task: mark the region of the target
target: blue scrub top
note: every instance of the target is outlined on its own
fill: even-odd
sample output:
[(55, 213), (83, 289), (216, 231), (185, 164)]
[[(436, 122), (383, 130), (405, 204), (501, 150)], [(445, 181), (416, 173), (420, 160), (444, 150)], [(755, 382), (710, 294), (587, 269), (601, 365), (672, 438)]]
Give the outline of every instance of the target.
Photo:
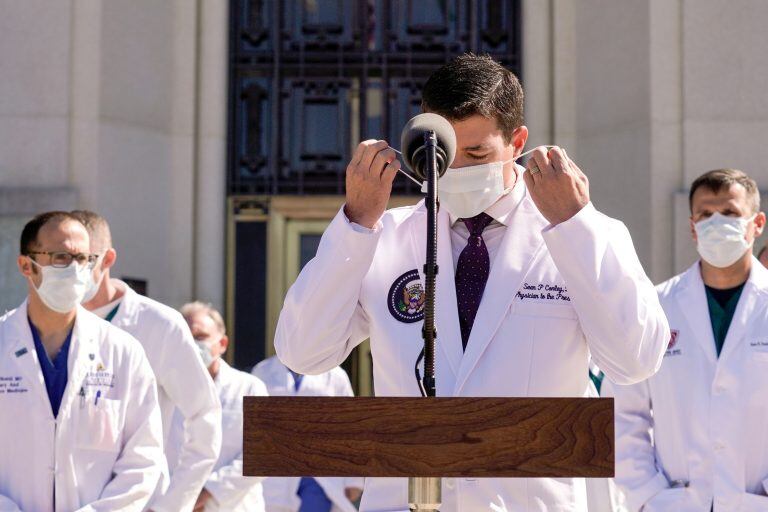
[(333, 505), (324, 492), (322, 488), (315, 479), (308, 477), (302, 477), (299, 486), (297, 493), (301, 500), (299, 512), (330, 512)]
[(36, 328), (28, 318), (28, 320), (41, 369), (43, 374), (45, 384), (54, 417), (57, 417), (62, 399), (68, 380), (68, 355), (71, 342), (72, 332), (71, 329), (58, 354), (53, 361), (50, 360), (42, 343), (38, 332)]
[[(301, 478), (297, 493), (301, 501), (299, 512), (330, 512), (333, 505), (322, 488), (315, 479), (308, 477)], [(299, 391), (304, 375), (289, 370), (294, 378), (294, 383), (295, 391)]]

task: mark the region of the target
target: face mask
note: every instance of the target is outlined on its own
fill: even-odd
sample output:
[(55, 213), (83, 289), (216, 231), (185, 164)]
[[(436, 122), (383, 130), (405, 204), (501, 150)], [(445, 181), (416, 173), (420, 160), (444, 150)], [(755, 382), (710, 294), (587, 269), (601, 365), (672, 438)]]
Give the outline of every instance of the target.
[(88, 279), (85, 295), (81, 303), (88, 303), (94, 298), (98, 291), (102, 280), (104, 275), (103, 272), (98, 282), (95, 281), (93, 275), (93, 271), (100, 262), (101, 256), (99, 256), (93, 269), (89, 274)]
[(44, 304), (50, 309), (62, 314), (67, 313), (75, 309), (77, 305), (81, 303), (86, 291), (91, 270), (88, 264), (81, 266), (74, 262), (64, 268), (58, 268), (50, 266), (42, 266), (30, 259), (42, 272), (42, 280), (40, 286), (36, 288), (36, 292)]
[(206, 368), (210, 367), (212, 363), (218, 359), (218, 356), (213, 356), (211, 349), (212, 340), (195, 340), (201, 358)]
[[(489, 163), (459, 168), (450, 168), (439, 180), (439, 195), (440, 205), (457, 218), (469, 218), (481, 213), (509, 191), (505, 188), (503, 171), (504, 165), (517, 160), (533, 152), (535, 147), (510, 160)], [(421, 186), (422, 193), (426, 193), (427, 182), (420, 183), (401, 169), (400, 172)], [(543, 146), (550, 149), (555, 146)]]
[(439, 195), (440, 205), (457, 218), (470, 218), (482, 212), (497, 201), (506, 192), (504, 182), (503, 169), (505, 164), (514, 160), (507, 160), (454, 169), (450, 168), (439, 180)]
[(719, 213), (714, 213), (710, 218), (696, 222), (695, 227), (697, 238), (697, 249), (702, 259), (715, 267), (724, 268), (733, 264), (749, 250), (752, 244), (747, 241), (745, 237), (747, 225), (755, 216), (748, 218), (739, 218), (725, 216)]

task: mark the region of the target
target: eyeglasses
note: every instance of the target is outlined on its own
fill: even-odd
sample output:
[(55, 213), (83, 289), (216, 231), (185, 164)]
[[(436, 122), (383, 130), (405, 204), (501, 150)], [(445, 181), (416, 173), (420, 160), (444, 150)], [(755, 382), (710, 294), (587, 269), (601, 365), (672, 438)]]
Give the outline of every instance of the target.
[(27, 254), (30, 255), (48, 255), (51, 261), (50, 265), (55, 268), (65, 268), (71, 265), (73, 259), (77, 264), (82, 266), (87, 265), (91, 268), (94, 266), (98, 259), (99, 255), (95, 254), (90, 254), (80, 253), (74, 254), (64, 251), (32, 251)]

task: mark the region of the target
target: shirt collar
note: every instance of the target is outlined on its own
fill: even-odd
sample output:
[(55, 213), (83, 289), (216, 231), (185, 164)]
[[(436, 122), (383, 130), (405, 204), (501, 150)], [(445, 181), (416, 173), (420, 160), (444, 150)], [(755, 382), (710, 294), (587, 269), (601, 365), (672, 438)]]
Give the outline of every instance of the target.
[[(522, 174), (525, 169), (516, 164), (515, 167), (517, 177), (514, 187), (485, 210), (485, 213), (492, 217), (494, 221), (504, 226), (509, 225), (511, 214), (522, 200), (525, 194), (525, 185), (523, 181)], [(454, 226), (460, 219), (449, 212), (450, 225)]]

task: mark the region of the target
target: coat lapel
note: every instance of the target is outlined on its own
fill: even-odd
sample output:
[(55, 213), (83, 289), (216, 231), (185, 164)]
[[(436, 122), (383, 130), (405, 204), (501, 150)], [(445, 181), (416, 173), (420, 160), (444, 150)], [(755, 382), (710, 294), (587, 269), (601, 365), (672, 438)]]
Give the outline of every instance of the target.
[[(458, 375), (463, 351), (457, 309), (452, 251), (450, 233), (450, 222), (448, 214), (444, 209), (438, 212), (438, 274), (436, 282), (436, 304), (435, 319), (437, 334), (437, 350), (443, 351), (454, 375)], [(424, 275), (423, 269), (426, 258), (426, 210), (423, 204), (414, 212), (413, 219), (414, 224), (410, 230), (413, 254), (423, 283)]]
[[(544, 246), (541, 230), (545, 228), (547, 223), (523, 188), (523, 197), (511, 214), (502, 242), (492, 262), (489, 276), (460, 367), (454, 394), (458, 396), (463, 386), (505, 318), (515, 296), (530, 268), (543, 251)], [(454, 291), (453, 314), (457, 317)], [(458, 328), (458, 318), (456, 322)]]
[(119, 304), (118, 310), (111, 322), (111, 324), (124, 330), (132, 326), (136, 323), (137, 309), (137, 301), (135, 300), (136, 292), (126, 284), (121, 281), (116, 285), (124, 289), (123, 297)]
[[(717, 358), (714, 339), (704, 285), (700, 272), (698, 260), (684, 275), (686, 283), (682, 291), (676, 298), (677, 306), (683, 313), (695, 340), (699, 347), (705, 354), (708, 361), (713, 365), (717, 363)], [(680, 339), (678, 343), (686, 343), (687, 340)], [(675, 325), (671, 325), (671, 329), (675, 329)]]
[[(96, 359), (98, 344), (96, 338), (96, 330), (88, 326), (84, 320), (91, 314), (79, 306), (72, 334), (71, 345), (68, 361), (68, 382), (60, 406), (60, 414), (71, 406), (73, 401), (79, 394), (91, 362)], [(93, 322), (97, 317), (93, 316)]]
[(44, 405), (51, 415), (53, 415), (44, 380), (28, 321), (27, 302), (25, 301), (17, 310), (10, 314), (6, 321), (6, 332), (4, 337), (8, 342), (9, 349), (6, 356), (15, 360), (21, 373), (23, 385), (28, 386), (29, 393), (35, 395), (35, 400), (41, 400)]
[(761, 291), (768, 288), (768, 272), (757, 259), (753, 258), (752, 265), (752, 269), (743, 290), (725, 339), (722, 352), (720, 356), (720, 360), (725, 360), (733, 353), (745, 338), (749, 331), (750, 322), (756, 309), (765, 303), (765, 298), (761, 296)]

